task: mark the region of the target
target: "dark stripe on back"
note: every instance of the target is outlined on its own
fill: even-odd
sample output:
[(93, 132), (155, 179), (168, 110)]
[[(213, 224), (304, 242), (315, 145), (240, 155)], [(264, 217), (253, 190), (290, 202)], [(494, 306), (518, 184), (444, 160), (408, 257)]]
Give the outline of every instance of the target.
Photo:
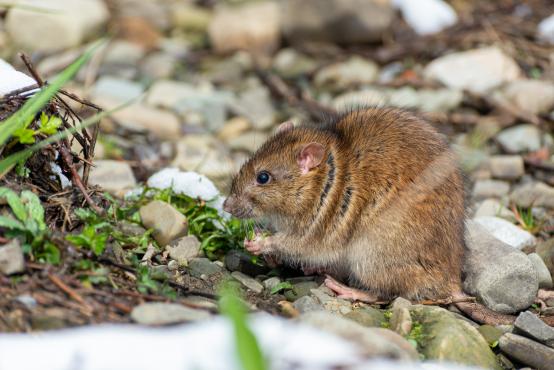
[(341, 214), (343, 217), (346, 213), (349, 207), (352, 195), (353, 190), (351, 187), (347, 187), (344, 194), (343, 199), (341, 206)]
[(327, 174), (327, 180), (326, 182), (323, 190), (320, 197), (319, 207), (320, 209), (323, 204), (323, 203), (329, 192), (333, 184), (335, 175), (335, 168), (334, 157), (332, 153), (330, 153), (327, 160), (327, 164), (330, 166), (329, 170)]

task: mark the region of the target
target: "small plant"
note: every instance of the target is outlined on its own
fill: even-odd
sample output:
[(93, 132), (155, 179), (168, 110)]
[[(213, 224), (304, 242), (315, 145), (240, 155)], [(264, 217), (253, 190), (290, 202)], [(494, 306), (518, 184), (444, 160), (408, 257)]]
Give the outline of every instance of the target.
[(49, 233), (44, 220), (44, 210), (38, 197), (33, 192), (26, 190), (22, 191), (21, 195), (17, 195), (13, 190), (5, 187), (0, 187), (0, 198), (4, 198), (10, 207), (15, 218), (7, 216), (0, 216), (0, 227), (6, 229), (6, 236), (9, 238), (20, 238), (23, 242), (22, 249), (26, 253), (38, 261), (56, 264), (60, 263), (60, 253), (58, 249), (49, 239)]
[(22, 144), (31, 144), (35, 143), (35, 136), (41, 134), (45, 135), (50, 136), (56, 133), (61, 125), (62, 121), (59, 117), (51, 116), (46, 115), (44, 112), (41, 112), (40, 119), (40, 127), (37, 129), (28, 128), (34, 119), (34, 117), (30, 117), (23, 127), (21, 127), (14, 131), (13, 136), (16, 141)]
[(516, 220), (521, 227), (527, 231), (534, 234), (538, 233), (541, 229), (544, 223), (544, 222), (536, 219), (532, 212), (532, 206), (528, 208), (525, 208), (514, 205), (512, 205), (512, 212), (514, 213)]
[(273, 287), (270, 292), (272, 294), (276, 294), (282, 291), (289, 290), (293, 289), (293, 285), (289, 282), (287, 281), (283, 281), (285, 282), (282, 282)]
[(243, 370), (268, 370), (268, 365), (261, 351), (258, 341), (248, 325), (245, 305), (238, 296), (237, 292), (227, 285), (220, 292), (221, 298), (219, 302), (220, 310), (223, 314), (229, 318), (233, 325), (235, 337), (235, 342), (237, 354)]

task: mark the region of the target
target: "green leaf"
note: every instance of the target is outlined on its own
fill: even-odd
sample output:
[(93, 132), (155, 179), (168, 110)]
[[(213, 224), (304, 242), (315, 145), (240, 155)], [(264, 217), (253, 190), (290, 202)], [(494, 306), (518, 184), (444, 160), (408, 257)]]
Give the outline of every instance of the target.
[(44, 231), (46, 228), (44, 217), (44, 209), (38, 196), (34, 193), (25, 189), (21, 194), (21, 199), (25, 202), (25, 206), (27, 213), (37, 224), (40, 231)]
[(106, 246), (106, 243), (108, 238), (108, 234), (106, 233), (103, 233), (99, 234), (93, 239), (91, 247), (93, 252), (98, 256), (102, 254)]
[(0, 227), (3, 227), (9, 229), (22, 231), (26, 231), (25, 226), (19, 221), (9, 217), (4, 216), (0, 216)]
[(25, 222), (28, 217), (25, 207), (23, 203), (19, 197), (14, 191), (10, 189), (5, 187), (0, 187), (0, 197), (5, 198), (8, 203), (14, 214), (20, 221)]
[(228, 287), (222, 290), (221, 295), (222, 297), (219, 302), (221, 312), (230, 319), (233, 325), (235, 334), (235, 343), (238, 357), (242, 365), (243, 370), (266, 370), (268, 366), (263, 356), (256, 338), (248, 326), (246, 315), (246, 309), (243, 302), (237, 297), (237, 293)]
[(53, 82), (47, 86), (43, 88), (25, 103), (22, 108), (7, 119), (2, 124), (2, 130), (0, 130), (0, 146), (3, 146), (16, 130), (23, 128), (27, 122), (35, 116), (53, 97), (66, 82), (70, 80), (90, 57), (98, 45), (97, 44), (84, 54), (55, 78)]
[(286, 281), (282, 282), (273, 287), (270, 292), (272, 294), (276, 294), (284, 290), (289, 290), (293, 288), (292, 284), (290, 282)]
[(40, 260), (44, 260), (45, 262), (50, 264), (57, 265), (61, 262), (61, 257), (60, 252), (57, 246), (50, 242), (46, 242), (43, 248), (43, 252), (39, 254), (37, 254), (37, 258)]
[(59, 117), (53, 116), (47, 116), (43, 111), (40, 118), (41, 122), (41, 126), (39, 130), (39, 132), (43, 133), (47, 135), (51, 135), (55, 134), (58, 130), (62, 123), (62, 121)]

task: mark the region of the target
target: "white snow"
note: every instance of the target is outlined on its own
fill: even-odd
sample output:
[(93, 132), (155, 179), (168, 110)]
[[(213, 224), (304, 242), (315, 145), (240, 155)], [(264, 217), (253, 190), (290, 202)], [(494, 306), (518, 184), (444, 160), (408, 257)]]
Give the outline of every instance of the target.
[(539, 23), (538, 28), (538, 32), (539, 38), (550, 43), (550, 44), (554, 44), (554, 14), (552, 14), (552, 15), (544, 19)]
[(70, 186), (71, 185), (71, 181), (63, 174), (61, 167), (57, 164), (51, 161), (50, 165), (52, 172), (56, 174), (59, 177), (62, 188), (66, 189), (65, 188)]
[(229, 215), (223, 211), (223, 206), (224, 198), (220, 193), (212, 181), (205, 176), (201, 174), (194, 172), (181, 171), (176, 168), (166, 168), (152, 175), (147, 181), (147, 185), (152, 188), (161, 189), (166, 189), (170, 188), (177, 194), (183, 194), (195, 198), (199, 198), (205, 200), (208, 205), (218, 210), (219, 214), (223, 217), (228, 217)]
[(393, 0), (393, 6), (400, 10), (405, 21), (420, 35), (426, 35), (436, 33), (457, 23), (458, 19), (457, 15), (453, 8), (448, 4), (441, 0)]
[(0, 59), (0, 96), (2, 96), (13, 91), (29, 86), (36, 84), (36, 82), (34, 79), (23, 73), (15, 70), (11, 65), (2, 59)]
[[(61, 330), (56, 332), (25, 334), (0, 334), (0, 369), (21, 370), (54, 370), (78, 368), (82, 370), (149, 370), (153, 369), (176, 370), (237, 370), (241, 368), (238, 362), (231, 325), (225, 318), (219, 317), (212, 320), (174, 327), (153, 328), (125, 325), (103, 325)], [(369, 370), (469, 370), (469, 368), (454, 365), (410, 362), (394, 362), (382, 360), (368, 360), (364, 358), (360, 348), (351, 342), (308, 325), (291, 320), (260, 314), (251, 318), (250, 323), (262, 350), (274, 370), (294, 368), (300, 370), (327, 370), (340, 367)]]

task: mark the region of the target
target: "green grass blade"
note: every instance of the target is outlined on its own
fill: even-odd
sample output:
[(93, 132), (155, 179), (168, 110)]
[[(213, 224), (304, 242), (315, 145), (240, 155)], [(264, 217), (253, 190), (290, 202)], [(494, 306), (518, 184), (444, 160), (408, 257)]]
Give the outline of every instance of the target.
[(229, 318), (233, 324), (235, 335), (235, 343), (238, 356), (242, 366), (243, 370), (267, 370), (268, 367), (260, 349), (257, 339), (247, 324), (247, 319), (246, 310), (243, 303), (237, 296), (236, 292), (229, 288), (225, 288), (221, 293), (220, 306), (221, 312)]
[(35, 152), (40, 150), (47, 146), (64, 138), (75, 132), (99, 122), (103, 118), (131, 104), (134, 100), (123, 104), (109, 111), (104, 111), (86, 119), (80, 124), (76, 126), (57, 133), (25, 149), (15, 153), (1, 160), (0, 161), (0, 178), (4, 175), (17, 163), (25, 160)]
[(25, 207), (22, 201), (18, 195), (14, 191), (10, 189), (5, 187), (0, 187), (0, 197), (5, 198), (13, 213), (21, 222), (25, 222), (28, 217)]
[(89, 60), (93, 53), (100, 44), (97, 43), (86, 52), (54, 79), (54, 81), (37, 93), (24, 104), (22, 108), (0, 124), (0, 147), (6, 143), (15, 131), (25, 126), (26, 122), (30, 120), (48, 103), (64, 84), (72, 78), (84, 64)]

